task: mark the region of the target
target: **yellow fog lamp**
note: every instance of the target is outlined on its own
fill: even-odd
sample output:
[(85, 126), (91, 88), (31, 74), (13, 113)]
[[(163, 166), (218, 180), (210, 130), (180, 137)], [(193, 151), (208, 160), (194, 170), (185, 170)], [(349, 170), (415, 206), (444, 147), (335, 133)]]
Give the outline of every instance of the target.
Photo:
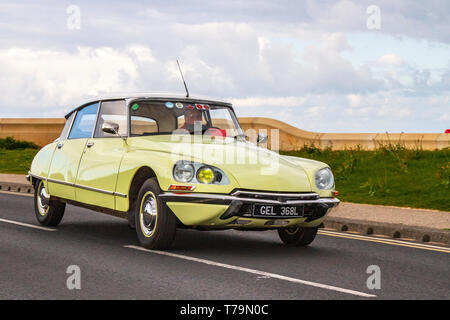
[(203, 166), (205, 167), (201, 167), (197, 172), (197, 180), (202, 183), (206, 184), (210, 184), (214, 182), (215, 180), (215, 174), (213, 170), (209, 167)]

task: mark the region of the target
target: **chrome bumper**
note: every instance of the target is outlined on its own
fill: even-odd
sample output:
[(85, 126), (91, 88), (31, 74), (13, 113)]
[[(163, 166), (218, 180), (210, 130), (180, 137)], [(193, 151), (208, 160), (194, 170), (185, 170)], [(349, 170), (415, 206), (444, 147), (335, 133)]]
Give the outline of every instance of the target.
[(235, 216), (239, 216), (243, 214), (241, 209), (246, 205), (259, 204), (291, 206), (304, 206), (313, 209), (318, 209), (313, 211), (320, 211), (322, 216), (331, 208), (336, 207), (341, 201), (336, 198), (320, 198), (317, 193), (276, 193), (264, 192), (242, 191), (238, 190), (228, 195), (220, 194), (185, 193), (175, 193), (171, 192), (163, 193), (157, 196), (164, 202), (184, 202), (208, 204), (230, 205), (220, 219), (226, 219)]
[(328, 206), (330, 208), (337, 206), (340, 202), (340, 200), (336, 198), (327, 198), (305, 199), (285, 200), (287, 201), (279, 200), (245, 197), (241, 197), (234, 195), (212, 194), (190, 193), (177, 193), (167, 192), (159, 195), (158, 197), (165, 202), (191, 202), (198, 203), (219, 204), (223, 204), (225, 205), (230, 204), (234, 201), (238, 201), (247, 204), (259, 204), (282, 205), (311, 205), (315, 204)]

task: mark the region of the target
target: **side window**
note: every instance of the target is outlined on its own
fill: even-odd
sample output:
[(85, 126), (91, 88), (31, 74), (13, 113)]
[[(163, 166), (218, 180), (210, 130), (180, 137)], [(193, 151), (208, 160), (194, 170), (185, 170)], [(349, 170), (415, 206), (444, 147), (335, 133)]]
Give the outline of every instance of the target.
[(119, 125), (119, 134), (122, 136), (127, 136), (128, 132), (127, 127), (127, 113), (126, 104), (125, 100), (118, 100), (116, 101), (105, 101), (101, 103), (100, 112), (97, 125), (96, 130), (94, 137), (117, 137), (117, 135), (106, 133), (102, 131), (102, 127), (105, 122), (115, 123)]
[(90, 138), (94, 129), (96, 117), (99, 105), (99, 103), (95, 103), (85, 107), (77, 112), (72, 129), (69, 136), (69, 139)]
[(158, 126), (157, 122), (153, 119), (147, 117), (139, 116), (131, 116), (131, 127), (132, 129), (131, 136), (136, 136), (149, 135), (158, 133)]
[(73, 112), (66, 121), (65, 125), (63, 129), (59, 138), (60, 141), (62, 141), (66, 139), (72, 123), (74, 117), (76, 112)]

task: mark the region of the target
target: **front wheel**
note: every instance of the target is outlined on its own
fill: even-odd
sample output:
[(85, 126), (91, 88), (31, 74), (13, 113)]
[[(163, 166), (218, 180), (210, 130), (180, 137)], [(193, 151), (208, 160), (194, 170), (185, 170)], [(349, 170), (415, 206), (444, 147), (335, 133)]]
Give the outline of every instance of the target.
[(137, 236), (142, 246), (148, 249), (157, 249), (161, 250), (168, 249), (172, 244), (175, 238), (176, 228), (176, 218), (172, 212), (157, 198), (160, 193), (160, 189), (158, 184), (156, 178), (152, 178), (145, 181), (140, 190), (135, 207), (135, 221)]
[(43, 181), (39, 181), (35, 189), (34, 198), (34, 202), (35, 214), (38, 221), (41, 225), (46, 226), (57, 226), (61, 221), (64, 215), (65, 209), (65, 203), (53, 200), (50, 200), (50, 196), (47, 192)]
[(286, 245), (293, 246), (306, 246), (312, 243), (316, 236), (319, 227), (307, 228), (295, 227), (293, 228), (284, 228), (278, 229), (278, 233), (280, 238)]

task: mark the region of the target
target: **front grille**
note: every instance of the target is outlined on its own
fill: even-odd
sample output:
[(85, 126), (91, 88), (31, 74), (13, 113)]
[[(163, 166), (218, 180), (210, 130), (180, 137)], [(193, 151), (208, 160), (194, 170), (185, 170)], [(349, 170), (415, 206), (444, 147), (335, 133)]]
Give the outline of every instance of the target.
[(221, 219), (226, 219), (234, 216), (249, 217), (253, 217), (253, 209), (255, 205), (284, 206), (292, 206), (303, 207), (304, 211), (304, 215), (307, 219), (306, 221), (312, 221), (321, 217), (326, 213), (327, 209), (335, 206), (339, 201), (334, 199), (330, 199), (328, 203), (326, 199), (321, 199), (317, 193), (311, 192), (298, 193), (276, 192), (268, 192), (245, 190), (234, 190), (230, 195), (232, 200), (227, 210), (222, 214)]
[(319, 199), (319, 195), (317, 193), (311, 192), (296, 193), (276, 192), (255, 191), (251, 190), (234, 190), (230, 195), (240, 198), (268, 200), (274, 200), (282, 202), (298, 200), (314, 200)]
[(252, 217), (253, 205), (249, 204), (243, 204), (239, 210), (238, 214), (236, 215), (246, 217)]
[[(308, 206), (310, 207), (305, 207), (305, 217), (307, 217), (308, 218), (304, 221), (307, 222), (313, 221), (320, 218), (324, 216), (328, 210), (329, 209), (321, 206), (318, 206), (314, 207)], [(307, 208), (309, 209), (309, 211), (307, 215), (306, 210)]]

